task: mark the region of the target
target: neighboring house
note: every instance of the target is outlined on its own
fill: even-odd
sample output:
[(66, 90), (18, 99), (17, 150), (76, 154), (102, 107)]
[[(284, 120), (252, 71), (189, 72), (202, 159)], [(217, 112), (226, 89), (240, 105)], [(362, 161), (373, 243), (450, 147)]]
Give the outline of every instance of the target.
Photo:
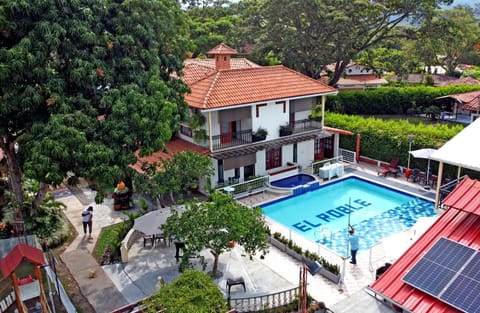
[(376, 294), (375, 298), (392, 307), (395, 312), (479, 312), (480, 304), (480, 269), (480, 227), (480, 182), (466, 177), (453, 192), (444, 199), (443, 205), (446, 210), (423, 235), (368, 288)]
[(480, 91), (473, 91), (465, 93), (457, 94), (453, 94), (436, 98), (435, 97), (435, 102), (441, 105), (441, 109), (442, 113), (441, 118), (444, 119), (453, 119), (455, 120), (462, 119), (466, 122), (470, 123), (480, 116)]
[(397, 81), (406, 83), (411, 84), (424, 84), (429, 83), (429, 80), (433, 81), (433, 86), (439, 86), (447, 84), (451, 81), (456, 81), (458, 78), (454, 77), (442, 75), (432, 74), (408, 74), (405, 76), (400, 77), (396, 75), (389, 76), (388, 79), (392, 81)]
[[(344, 76), (339, 79), (337, 86), (339, 90), (362, 90), (370, 88), (378, 88), (389, 83), (387, 80), (379, 76), (370, 68), (365, 67), (365, 66), (355, 62), (352, 62), (347, 65), (344, 72)], [(335, 64), (330, 64), (325, 68), (330, 72), (335, 72)]]
[[(211, 180), (213, 188), (233, 179), (240, 181), (252, 176), (264, 175), (285, 168), (289, 163), (304, 167), (310, 166), (313, 161), (335, 156), (338, 149), (338, 138), (341, 130), (332, 129), (325, 131), (323, 123), (323, 113), (326, 96), (338, 94), (336, 89), (283, 66), (260, 66), (243, 58), (231, 58), (238, 52), (222, 43), (208, 52), (212, 59), (186, 59), (183, 78), (192, 91), (184, 96), (189, 106), (189, 114), (204, 123), (195, 125), (182, 121), (176, 144), (184, 142), (185, 149), (194, 144), (198, 148), (207, 149), (216, 172)], [(311, 111), (320, 104), (322, 111), (322, 118), (311, 118)], [(204, 137), (199, 139), (196, 133), (203, 133)], [(140, 159), (136, 166), (141, 166), (144, 161)], [(169, 151), (169, 143), (165, 148)]]

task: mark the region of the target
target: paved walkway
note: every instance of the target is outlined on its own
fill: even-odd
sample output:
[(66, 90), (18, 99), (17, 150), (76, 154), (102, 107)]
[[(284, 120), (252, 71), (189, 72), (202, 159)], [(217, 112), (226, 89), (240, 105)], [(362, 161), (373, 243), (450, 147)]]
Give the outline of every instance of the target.
[[(93, 200), (95, 194), (88, 189), (80, 187), (79, 189), (75, 189), (74, 193), (66, 189), (54, 191), (54, 194), (57, 200), (63, 202), (67, 207), (65, 214), (77, 231), (78, 235), (60, 257), (65, 264), (69, 269), (79, 286), (82, 293), (88, 300), (96, 312), (109, 312), (128, 303), (124, 296), (120, 293), (106, 273), (93, 257), (92, 253), (98, 236), (102, 227), (121, 221), (123, 214), (112, 210), (112, 206), (108, 199), (102, 205), (96, 205)], [(88, 205), (92, 205), (94, 209), (92, 240), (83, 235), (81, 211)]]
[[(129, 252), (129, 262), (102, 266), (97, 264), (91, 254), (102, 227), (118, 222), (125, 218), (124, 213), (112, 210), (112, 199), (107, 199), (101, 206), (93, 203), (94, 193), (81, 186), (74, 193), (67, 191), (56, 191), (57, 199), (67, 205), (66, 215), (80, 235), (71, 244), (61, 257), (78, 283), (82, 292), (97, 312), (108, 312), (132, 302), (142, 299), (158, 290), (159, 278), (168, 283), (179, 277), (178, 267), (174, 257), (174, 247), (163, 244), (152, 247), (143, 247), (143, 238), (134, 243)], [(238, 286), (232, 287), (231, 294), (232, 298), (266, 294), (289, 289), (298, 286), (300, 263), (272, 246), (266, 258), (255, 256), (251, 259), (244, 255), (242, 248), (238, 246), (220, 257), (219, 266), (224, 275), (215, 282), (226, 296), (226, 279), (241, 276), (245, 279), (246, 291)], [(355, 298), (364, 293), (364, 288), (375, 280), (375, 274), (371, 264), (371, 256), (369, 251), (360, 251), (357, 257), (358, 265), (354, 266), (345, 261), (345, 280), (341, 285), (337, 285), (320, 276), (308, 276), (308, 292), (316, 300), (325, 302), (328, 307), (336, 308), (335, 312), (348, 312), (339, 308), (346, 299)], [(425, 190), (420, 186), (406, 182), (404, 178), (378, 177), (374, 169), (368, 166), (364, 167), (357, 166), (358, 172), (387, 183), (431, 198), (434, 192)], [(92, 202), (94, 207), (93, 240), (88, 240), (83, 235), (81, 219), (81, 210)], [(379, 263), (386, 261), (384, 249), (380, 245), (373, 256)], [(263, 202), (273, 195), (265, 194), (256, 195), (258, 202)], [(212, 264), (211, 253), (201, 253), (207, 260), (209, 269)], [(196, 259), (192, 259), (195, 268), (201, 269), (200, 263)], [(92, 271), (95, 277), (90, 279)], [(256, 200), (249, 198), (248, 202)]]

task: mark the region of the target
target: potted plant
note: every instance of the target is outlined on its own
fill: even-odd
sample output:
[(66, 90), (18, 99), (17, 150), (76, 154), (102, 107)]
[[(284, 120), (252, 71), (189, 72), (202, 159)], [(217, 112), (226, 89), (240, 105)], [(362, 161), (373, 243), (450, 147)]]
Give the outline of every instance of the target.
[(252, 133), (252, 142), (255, 142), (265, 140), (267, 135), (268, 135), (268, 131), (265, 128), (259, 127), (256, 131)]
[(129, 209), (130, 196), (129, 189), (122, 180), (121, 182), (117, 184), (116, 189), (115, 187), (113, 195), (114, 203), (114, 210), (118, 210)]
[(291, 135), (293, 132), (293, 126), (288, 123), (285, 125), (280, 126), (279, 136), (281, 137)]

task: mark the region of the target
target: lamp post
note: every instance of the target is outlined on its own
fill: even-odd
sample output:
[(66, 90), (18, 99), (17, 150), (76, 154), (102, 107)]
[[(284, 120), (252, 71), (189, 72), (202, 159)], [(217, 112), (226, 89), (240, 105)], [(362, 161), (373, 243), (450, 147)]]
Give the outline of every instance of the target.
[(410, 153), (413, 140), (416, 136), (413, 134), (409, 134), (407, 138), (408, 138), (409, 147), (408, 156), (408, 160), (407, 167), (409, 170), (410, 166)]

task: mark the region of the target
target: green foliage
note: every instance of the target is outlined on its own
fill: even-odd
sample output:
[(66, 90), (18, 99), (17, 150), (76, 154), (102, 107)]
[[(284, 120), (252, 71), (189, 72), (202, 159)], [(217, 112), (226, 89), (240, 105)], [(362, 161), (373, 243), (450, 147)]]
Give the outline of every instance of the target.
[[(70, 229), (69, 225), (61, 213), (66, 207), (63, 203), (55, 201), (51, 193), (47, 193), (40, 205), (38, 207), (35, 215), (24, 217), (25, 227), (26, 233), (31, 234), (35, 234), (38, 238), (46, 240), (46, 244), (50, 247), (54, 247), (62, 243), (67, 237)], [(25, 211), (29, 211), (34, 200), (34, 196), (39, 188), (38, 182), (31, 180), (27, 180), (24, 185), (25, 190), (23, 203), (19, 203), (11, 192), (6, 191), (6, 205), (3, 209), (3, 218), (2, 223), (12, 226), (15, 219), (15, 214), (18, 210)]]
[[(183, 55), (191, 47), (186, 37), (188, 29), (186, 17), (177, 2), (172, 0), (101, 1), (87, 0), (71, 1), (34, 0), (30, 1), (4, 1), (0, 13), (2, 28), (0, 55), (0, 136), (5, 139), (0, 142), (0, 146), (12, 161), (7, 169), (13, 183), (12, 188), (19, 202), (23, 202), (21, 173), (48, 185), (59, 185), (70, 174), (88, 179), (102, 189), (127, 176), (128, 165), (136, 162), (134, 152), (138, 150), (144, 155), (160, 149), (178, 128), (178, 123), (186, 114), (186, 105), (183, 96), (188, 89), (182, 81), (172, 78), (172, 72), (181, 73)], [(15, 152), (15, 142), (21, 148)]]
[(368, 89), (364, 91), (357, 91), (341, 92), (334, 97), (327, 97), (326, 110), (349, 114), (356, 114), (360, 115), (364, 114), (371, 115), (396, 114), (405, 114), (412, 109), (423, 111), (421, 110), (434, 104), (434, 99), (441, 96), (458, 93), (462, 93), (476, 90), (480, 90), (480, 86), (464, 85), (451, 85), (453, 86), (431, 87), (426, 86), (404, 87), (387, 87), (376, 89)]
[(185, 270), (177, 280), (161, 288), (158, 292), (146, 299), (144, 303), (147, 308), (147, 312), (153, 313), (166, 308), (168, 312), (185, 313), (190, 313), (194, 312), (203, 313), (210, 313), (215, 312), (222, 313), (228, 310), (227, 305), (219, 288), (214, 283), (210, 277), (202, 272), (194, 270)]
[(268, 0), (263, 3), (260, 13), (262, 18), (263, 31), (257, 43), (265, 51), (274, 51), (282, 63), (311, 77), (318, 79), (322, 70), (330, 63), (336, 63), (336, 68), (329, 85), (335, 85), (343, 73), (346, 65), (361, 52), (373, 46), (386, 38), (398, 38), (406, 35), (394, 31), (404, 22), (414, 17), (417, 22), (422, 20), (423, 15), (430, 16), (437, 5), (448, 1), (391, 1), (378, 3), (374, 1), (304, 0)]
[(183, 151), (174, 155), (172, 159), (168, 160), (161, 160), (160, 165), (156, 164), (149, 164), (146, 168), (147, 175), (136, 174), (136, 183), (137, 191), (151, 196), (154, 198), (162, 197), (168, 193), (174, 202), (174, 194), (187, 191), (198, 186), (200, 179), (211, 176), (214, 170), (211, 160), (208, 156), (199, 154), (191, 151)]
[(121, 242), (127, 231), (123, 222), (116, 224), (112, 225), (102, 228), (101, 234), (100, 234), (95, 247), (94, 254), (96, 260), (102, 265), (102, 257), (107, 249), (118, 256), (119, 249), (121, 245)]
[[(358, 116), (346, 115), (327, 112), (325, 116), (326, 121), (326, 125), (343, 129), (353, 132), (355, 136), (343, 136), (340, 142), (341, 147), (350, 150), (355, 151), (356, 139), (356, 134), (361, 134), (361, 155), (375, 159), (389, 161), (394, 155), (400, 159), (400, 165), (406, 166), (408, 162), (408, 152), (409, 148), (408, 137), (409, 134), (414, 134), (415, 137), (412, 143), (412, 150), (424, 148), (439, 148), (462, 130), (464, 126), (457, 124), (439, 124), (435, 125), (413, 124), (406, 120), (385, 120), (373, 118), (365, 118)], [(426, 168), (426, 160), (415, 160), (417, 167)], [(432, 170), (436, 170), (432, 161)], [(453, 177), (456, 175), (449, 171), (450, 175)]]
[(173, 235), (180, 236), (184, 241), (186, 245), (186, 250), (182, 259), (182, 266), (185, 267), (188, 263), (188, 257), (191, 253), (196, 254), (205, 249), (209, 249), (215, 258), (213, 266), (212, 275), (217, 275), (218, 259), (219, 255), (230, 249), (229, 242), (233, 241), (243, 246), (246, 253), (253, 255), (257, 250), (266, 253), (268, 246), (268, 240), (264, 218), (260, 208), (249, 208), (237, 202), (228, 195), (218, 192), (212, 192), (210, 201), (198, 203), (197, 202), (189, 203), (186, 209), (181, 215), (175, 214), (168, 218), (166, 223), (162, 228), (166, 235)]
[(336, 264), (333, 264), (329, 262), (324, 258), (315, 253), (310, 252), (309, 250), (303, 251), (301, 247), (297, 245), (292, 241), (283, 236), (280, 232), (276, 232), (273, 234), (273, 238), (281, 242), (299, 254), (303, 254), (307, 258), (313, 261), (318, 261), (322, 266), (325, 269), (336, 275), (340, 275), (340, 266)]

